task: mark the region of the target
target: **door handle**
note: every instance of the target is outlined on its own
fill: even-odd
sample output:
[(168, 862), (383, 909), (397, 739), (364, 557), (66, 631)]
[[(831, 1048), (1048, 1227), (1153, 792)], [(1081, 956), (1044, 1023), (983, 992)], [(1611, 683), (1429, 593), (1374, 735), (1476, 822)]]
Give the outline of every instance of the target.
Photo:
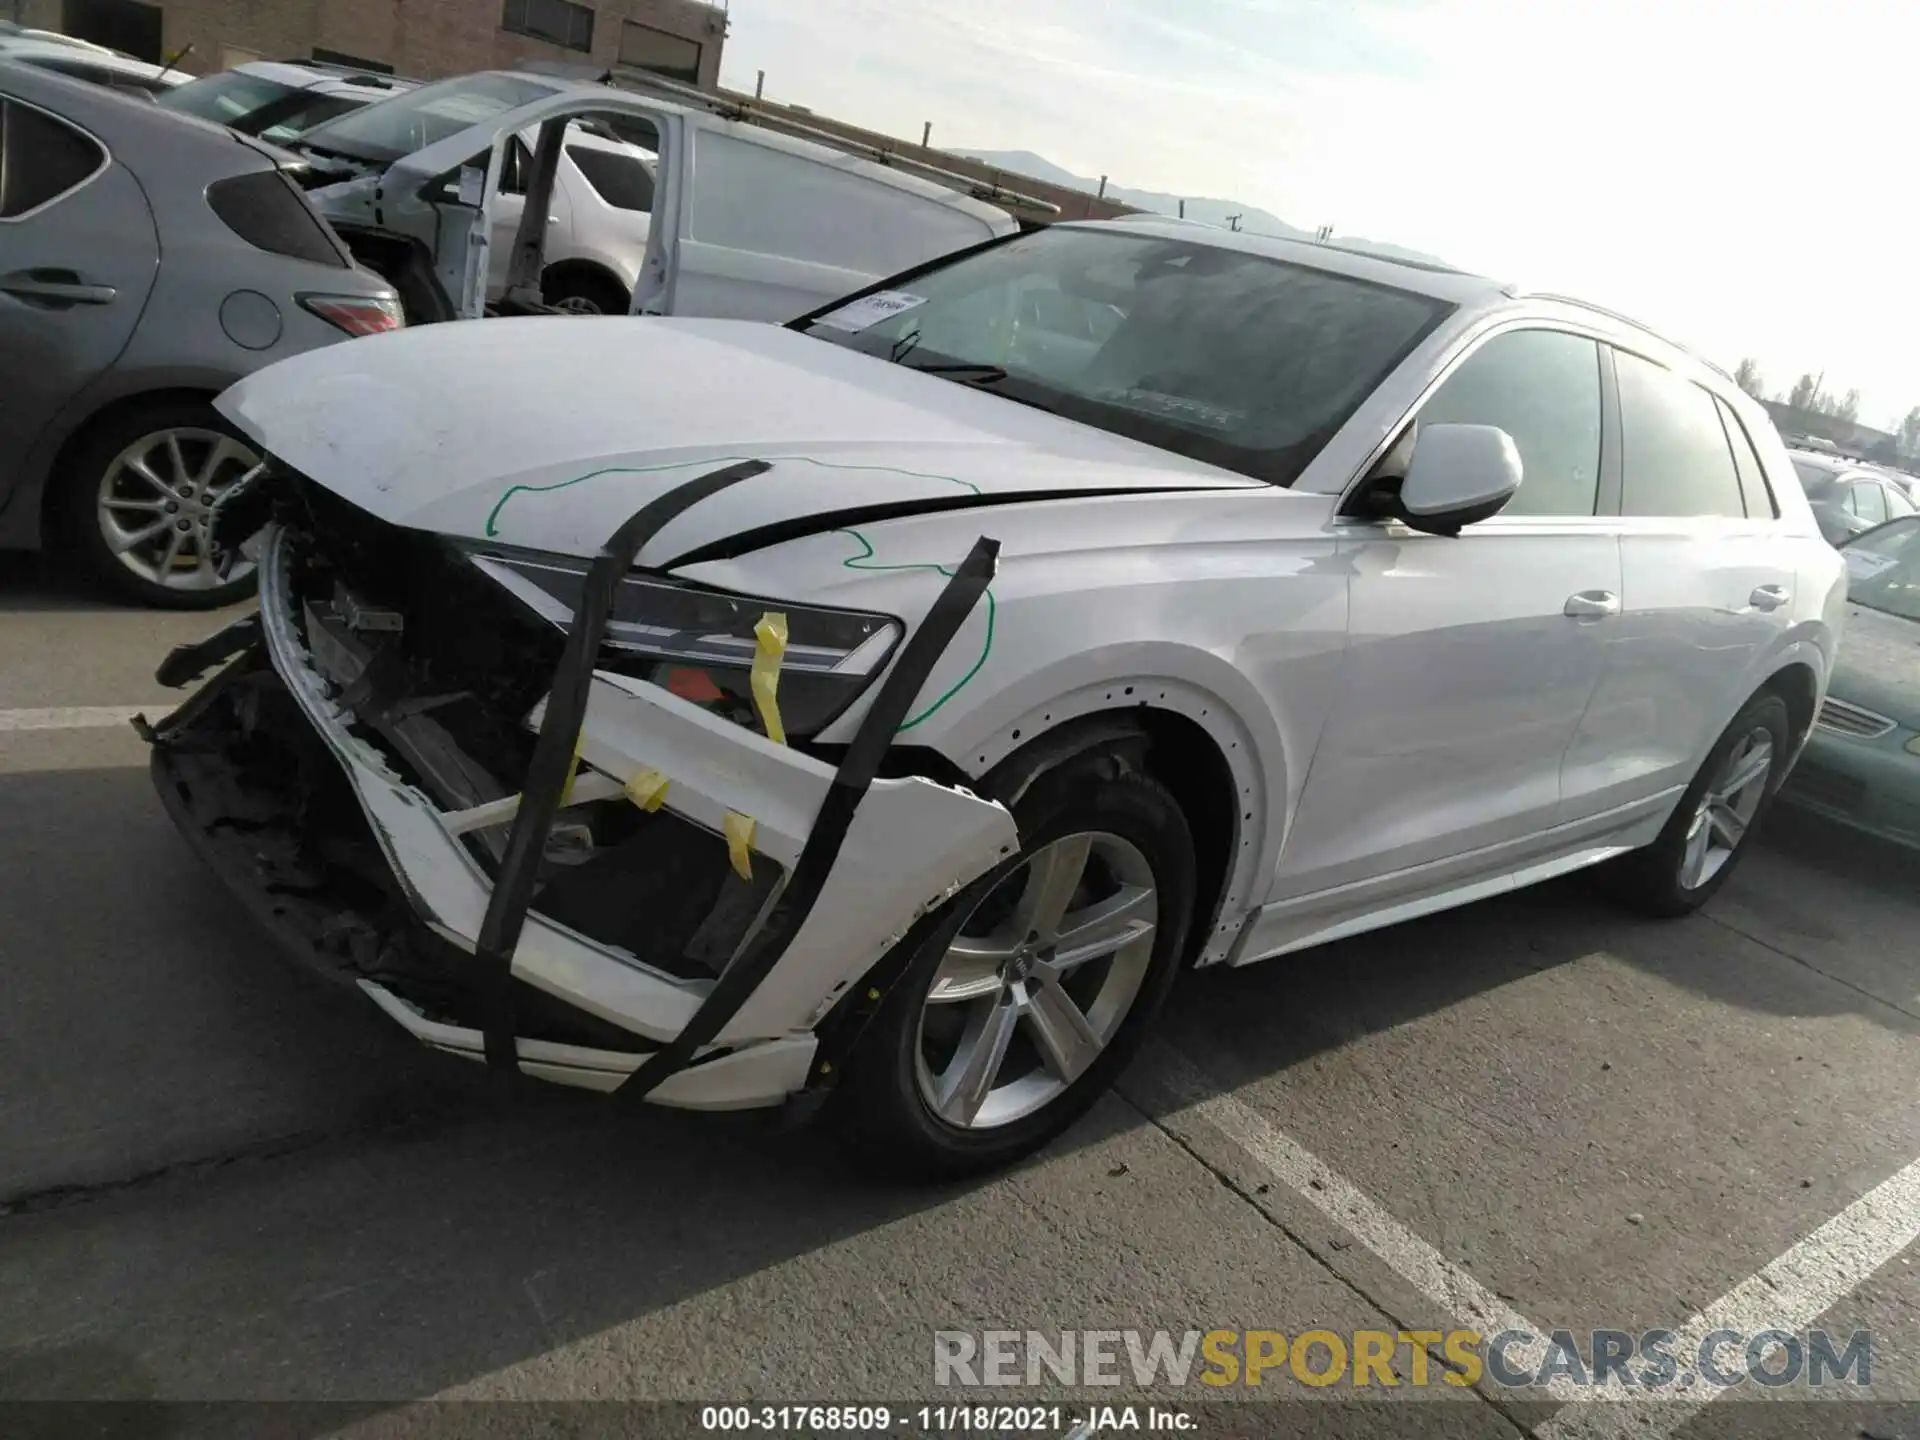
[(89, 304), (105, 304), (113, 301), (117, 293), (115, 287), (85, 283), (78, 274), (67, 270), (41, 268), (13, 272), (0, 277), (0, 291), (27, 300), (56, 305)]
[(1772, 611), (1786, 604), (1790, 598), (1790, 592), (1786, 587), (1776, 584), (1767, 584), (1756, 588), (1750, 593), (1749, 602), (1755, 609), (1763, 611)]
[(1576, 593), (1568, 597), (1563, 608), (1563, 613), (1569, 617), (1584, 619), (1594, 619), (1614, 616), (1620, 613), (1621, 605), (1619, 597), (1614, 592), (1603, 590), (1590, 590)]

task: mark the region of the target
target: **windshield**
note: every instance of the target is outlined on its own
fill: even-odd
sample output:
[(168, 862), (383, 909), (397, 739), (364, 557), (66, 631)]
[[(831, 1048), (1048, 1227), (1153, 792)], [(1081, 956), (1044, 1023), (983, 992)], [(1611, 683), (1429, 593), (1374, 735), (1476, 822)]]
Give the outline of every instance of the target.
[(558, 93), (554, 87), (513, 75), (485, 73), (439, 82), (375, 103), (310, 131), (302, 142), (324, 152), (385, 164), (515, 109)]
[(298, 100), (300, 89), (275, 81), (228, 71), (191, 81), (161, 96), (158, 103), (165, 108), (242, 129), (247, 118), (271, 105), (291, 99)]
[(1794, 458), (1793, 467), (1804, 491), (1811, 497), (1829, 488), (1836, 478), (1836, 471), (1830, 467)]
[(319, 124), (362, 107), (367, 102), (346, 95), (329, 95), (263, 78), (228, 72), (188, 83), (163, 94), (158, 102), (167, 108), (224, 124), (237, 131), (277, 143), (293, 139)]
[(1280, 485), (1290, 484), (1354, 409), (1453, 308), (1441, 300), (1319, 269), (1192, 241), (1055, 226), (967, 256), (836, 308), (805, 327), (813, 336), (1063, 414), (1073, 419)]
[(1842, 550), (1848, 569), (1849, 599), (1858, 604), (1910, 620), (1920, 621), (1920, 516), (1901, 519), (1865, 533), (1848, 543)]

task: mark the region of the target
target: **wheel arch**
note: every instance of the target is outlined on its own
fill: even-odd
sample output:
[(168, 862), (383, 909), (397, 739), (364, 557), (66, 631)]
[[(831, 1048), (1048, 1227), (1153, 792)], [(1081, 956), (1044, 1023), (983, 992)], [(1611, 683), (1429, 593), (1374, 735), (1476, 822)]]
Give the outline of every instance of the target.
[(541, 275), (543, 292), (552, 285), (576, 278), (606, 285), (628, 297), (631, 304), (632, 286), (621, 278), (617, 272), (606, 263), (594, 258), (574, 256), (558, 260), (546, 266)]
[(1279, 827), (1275, 809), (1288, 794), (1280, 756), (1277, 734), (1270, 748), (1260, 746), (1237, 708), (1200, 684), (1163, 675), (1124, 674), (1039, 701), (1016, 718), (959, 746), (952, 735), (939, 747), (959, 770), (1003, 800), (1009, 800), (1037, 774), (1104, 745), (1136, 746), (1139, 765), (1175, 795), (1194, 833), (1199, 880), (1189, 961), (1200, 966), (1224, 960), (1248, 913), (1261, 901), (1259, 878), (1271, 870)]
[(1775, 693), (1787, 703), (1791, 722), (1791, 740), (1796, 755), (1809, 736), (1817, 714), (1821, 693), (1820, 677), (1812, 665), (1803, 659), (1793, 659), (1774, 671), (1756, 693)]

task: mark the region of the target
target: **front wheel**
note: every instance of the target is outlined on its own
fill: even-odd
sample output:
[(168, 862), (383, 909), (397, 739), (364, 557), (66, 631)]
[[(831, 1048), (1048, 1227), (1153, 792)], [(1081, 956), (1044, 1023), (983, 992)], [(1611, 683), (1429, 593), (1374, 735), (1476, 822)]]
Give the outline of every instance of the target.
[(950, 1176), (999, 1167), (1038, 1149), (1088, 1109), (1130, 1059), (1160, 1008), (1179, 967), (1194, 903), (1196, 862), (1182, 810), (1164, 788), (1112, 756), (1095, 755), (1040, 778), (1014, 807), (1023, 849), (949, 902), (945, 921), (909, 963), (856, 1048), (836, 1104), (862, 1156), (888, 1169), (924, 1176)]
[(1700, 908), (1727, 881), (1753, 829), (1784, 779), (1791, 743), (1791, 718), (1784, 700), (1769, 691), (1750, 700), (1714, 745), (1658, 838), (1647, 847), (1609, 862), (1600, 872), (1613, 895), (1632, 908), (1660, 917), (1679, 917)]

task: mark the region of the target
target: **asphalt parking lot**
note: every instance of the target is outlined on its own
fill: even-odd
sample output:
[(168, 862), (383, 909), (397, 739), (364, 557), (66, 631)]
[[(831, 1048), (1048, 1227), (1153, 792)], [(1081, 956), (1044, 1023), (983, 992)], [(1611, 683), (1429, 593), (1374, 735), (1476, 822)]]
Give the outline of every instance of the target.
[[(279, 960), (175, 835), (152, 794), (129, 710), (169, 706), (150, 674), (165, 649), (220, 622), (103, 606), (21, 557), (0, 557), (0, 975), (0, 1399), (361, 1402), (307, 1428), (403, 1434), (425, 1400), (950, 1401), (933, 1381), (933, 1332), (992, 1329), (1494, 1330), (1517, 1317), (1538, 1331), (1801, 1327), (1872, 1331), (1871, 1385), (1682, 1396), (1663, 1406), (1565, 1405), (1566, 1394), (1438, 1385), (1361, 1392), (1275, 1380), (1232, 1398), (1285, 1400), (1246, 1434), (1920, 1436), (1920, 1092), (1920, 865), (1780, 810), (1709, 911), (1677, 924), (1623, 918), (1574, 879), (1239, 972), (1188, 977), (1154, 1046), (1096, 1113), (1035, 1164), (968, 1187), (909, 1191), (858, 1180), (806, 1133), (781, 1132), (766, 1118), (624, 1113), (571, 1091), (500, 1097), (477, 1068), (427, 1053), (355, 996), (323, 986)], [(159, 1433), (268, 1433), (260, 1410), (142, 1411)]]

